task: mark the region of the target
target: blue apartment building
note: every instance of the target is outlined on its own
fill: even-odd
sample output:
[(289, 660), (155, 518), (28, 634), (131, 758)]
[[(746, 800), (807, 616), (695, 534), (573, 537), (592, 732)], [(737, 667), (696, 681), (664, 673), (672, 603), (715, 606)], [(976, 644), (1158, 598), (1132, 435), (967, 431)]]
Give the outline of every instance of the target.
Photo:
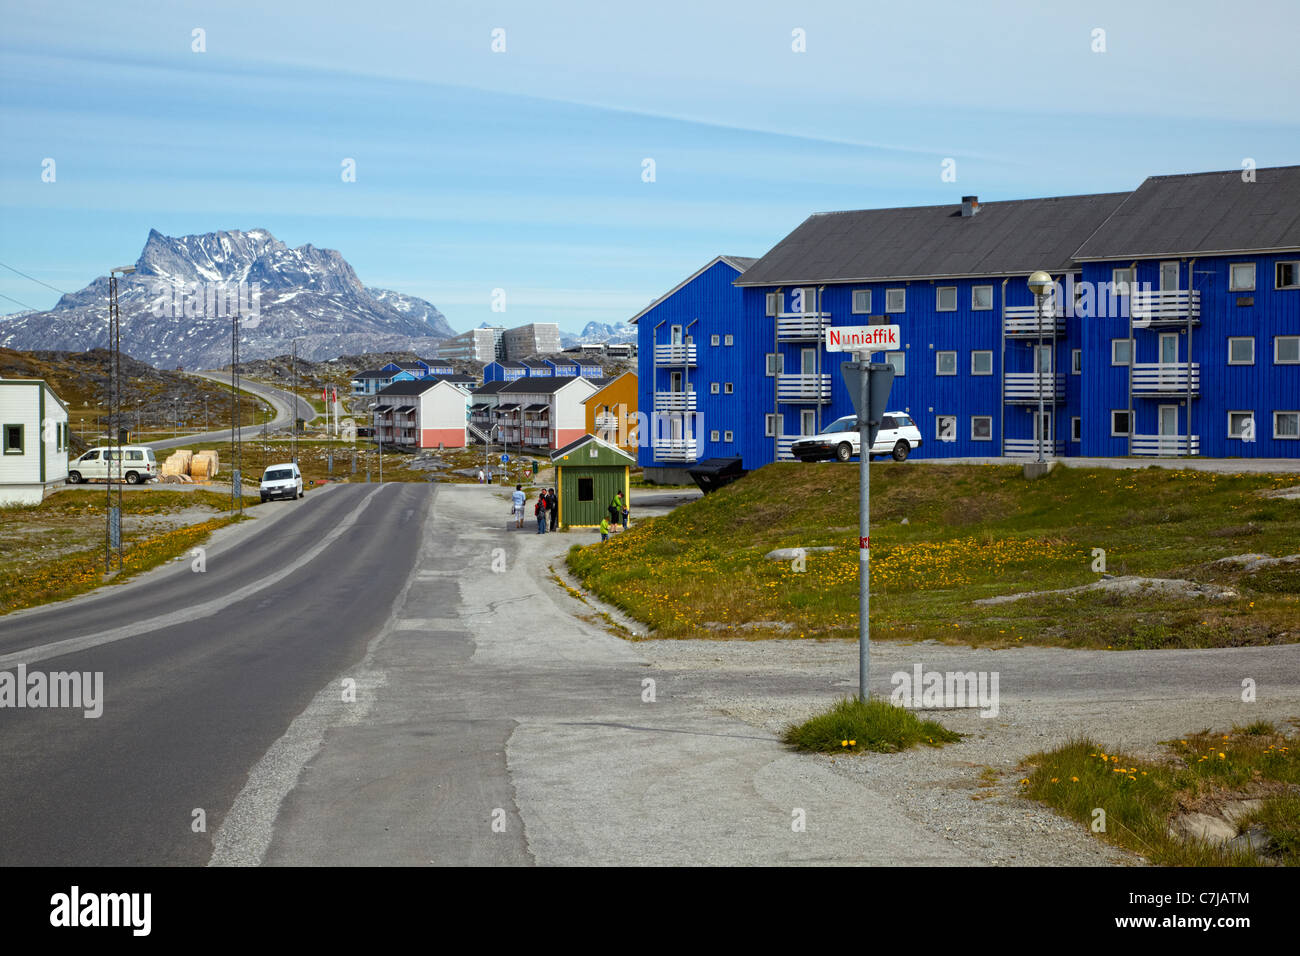
[[(1040, 440), (1052, 456), (1300, 457), (1300, 166), (1269, 169), (1152, 177), (1132, 192), (982, 203), (971, 195), (957, 205), (814, 214), (759, 260), (720, 256), (632, 318), (639, 328), (641, 410), (660, 413), (648, 430), (661, 440), (640, 449), (639, 461), (652, 479), (677, 480), (698, 459), (740, 457), (745, 469), (790, 458), (790, 444), (853, 410), (838, 364), (853, 356), (824, 349), (825, 330), (830, 326), (898, 324), (905, 348), (873, 356), (896, 366), (890, 409), (908, 413), (923, 433), (916, 457), (1034, 456)], [(1036, 269), (1050, 273), (1059, 290), (1037, 307), (1025, 279)]]

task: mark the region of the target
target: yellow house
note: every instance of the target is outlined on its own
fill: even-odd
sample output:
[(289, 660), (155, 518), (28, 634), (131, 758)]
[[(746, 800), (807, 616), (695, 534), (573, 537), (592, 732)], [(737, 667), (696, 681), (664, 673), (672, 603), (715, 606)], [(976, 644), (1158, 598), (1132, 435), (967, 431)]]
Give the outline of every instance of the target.
[(635, 455), (637, 448), (637, 399), (638, 379), (634, 372), (626, 372), (611, 380), (584, 400), (586, 411), (586, 432)]

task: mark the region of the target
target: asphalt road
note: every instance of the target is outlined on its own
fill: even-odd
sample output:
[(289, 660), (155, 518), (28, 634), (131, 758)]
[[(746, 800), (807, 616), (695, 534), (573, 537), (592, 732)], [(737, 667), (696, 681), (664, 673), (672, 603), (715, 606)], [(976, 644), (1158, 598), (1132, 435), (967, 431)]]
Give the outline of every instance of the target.
[[(267, 401), (275, 411), (275, 417), (266, 425), (253, 425), (243, 426), (238, 430), (241, 440), (253, 440), (261, 435), (264, 427), (272, 431), (291, 428), (293, 420), (293, 408), (297, 406), (299, 416), (308, 422), (318, 415), (310, 403), (290, 392), (245, 379), (241, 379), (240, 388)], [(211, 431), (148, 443), (154, 449), (182, 447), (203, 442), (222, 442), (230, 439), (231, 429)], [(213, 372), (188, 373), (229, 386), (231, 378), (229, 373)]]
[[(361, 657), (368, 642), (387, 621), (392, 601), (405, 583), (420, 540), (419, 528), (434, 496), (429, 485), (337, 485), (301, 501), (268, 504), (261, 519), (223, 531), (208, 549), (204, 573), (193, 572), (189, 558), (134, 582), (77, 600), (0, 618), (0, 670), (104, 672), (103, 716), (87, 719), (81, 710), (0, 708), (0, 865), (204, 864), (212, 853), (211, 837), (255, 764), (327, 682)], [(206, 814), (207, 833), (192, 831), (195, 809)]]

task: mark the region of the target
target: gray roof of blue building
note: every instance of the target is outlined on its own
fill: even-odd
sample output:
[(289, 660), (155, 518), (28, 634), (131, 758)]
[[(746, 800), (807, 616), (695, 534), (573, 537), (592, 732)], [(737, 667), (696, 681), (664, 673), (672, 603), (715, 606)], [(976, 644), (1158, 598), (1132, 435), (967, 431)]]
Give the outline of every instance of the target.
[(811, 216), (734, 280), (737, 286), (782, 286), (841, 282), (994, 276), (1027, 274), (1037, 269), (1059, 271), (1071, 267), (1074, 253), (1130, 193), (1109, 193), (980, 203), (975, 215), (963, 217), (961, 204), (818, 213)]
[(1125, 199), (1075, 253), (1075, 259), (1131, 259), (1300, 249), (1300, 166), (1254, 169), (1254, 181), (1244, 181), (1242, 170), (1151, 177)]

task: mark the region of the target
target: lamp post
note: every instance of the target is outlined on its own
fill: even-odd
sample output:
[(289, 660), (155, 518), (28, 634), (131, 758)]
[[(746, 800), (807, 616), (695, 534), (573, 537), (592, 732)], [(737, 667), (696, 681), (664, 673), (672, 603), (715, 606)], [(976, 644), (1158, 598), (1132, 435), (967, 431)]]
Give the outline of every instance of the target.
[(1053, 281), (1049, 273), (1039, 270), (1032, 273), (1028, 279), (1028, 286), (1034, 294), (1038, 336), (1033, 365), (1038, 398), (1038, 416), (1036, 424), (1037, 440), (1037, 460), (1040, 464), (1044, 461), (1044, 403), (1043, 380), (1041, 366), (1043, 343), (1043, 302), (1048, 290), (1053, 287)]
[[(136, 272), (134, 265), (110, 269), (109, 286), (109, 384), (108, 404), (109, 422), (106, 453), (109, 459), (106, 474), (106, 508), (105, 573), (112, 572), (115, 554), (118, 571), (122, 566), (123, 550), (121, 530), (121, 511), (122, 495), (121, 482), (125, 480), (121, 428), (121, 411), (122, 393), (120, 337), (120, 313), (118, 299), (118, 277)], [(114, 465), (119, 472), (115, 500), (113, 474)]]

